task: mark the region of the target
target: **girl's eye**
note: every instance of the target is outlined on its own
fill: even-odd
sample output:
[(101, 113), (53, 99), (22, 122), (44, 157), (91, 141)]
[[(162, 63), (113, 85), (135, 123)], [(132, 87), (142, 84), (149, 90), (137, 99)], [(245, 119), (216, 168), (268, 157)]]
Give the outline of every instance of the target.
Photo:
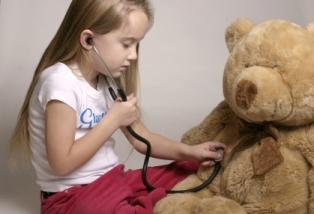
[(123, 47), (126, 48), (128, 48), (132, 45), (130, 44), (129, 44), (123, 43)]

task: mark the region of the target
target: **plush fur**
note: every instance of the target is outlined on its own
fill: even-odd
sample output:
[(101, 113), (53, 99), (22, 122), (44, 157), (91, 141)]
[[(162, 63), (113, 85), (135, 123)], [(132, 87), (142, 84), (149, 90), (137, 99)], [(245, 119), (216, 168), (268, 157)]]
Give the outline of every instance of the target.
[[(313, 169), (314, 157), (314, 23), (305, 28), (291, 22), (282, 20), (272, 20), (256, 25), (251, 21), (246, 19), (238, 19), (226, 29), (226, 41), (230, 54), (225, 66), (223, 82), (224, 100), (197, 126), (188, 131), (183, 137), (183, 143), (194, 144), (211, 140), (220, 141), (227, 145), (220, 173), (208, 187), (197, 193), (191, 193), (170, 195), (158, 202), (154, 210), (155, 214), (171, 214), (176, 213), (185, 214), (230, 214), (264, 214), (268, 213), (277, 214), (314, 214), (314, 173)], [(177, 185), (174, 189), (183, 189), (195, 186), (205, 180), (213, 169), (201, 167), (196, 174), (189, 177)]]

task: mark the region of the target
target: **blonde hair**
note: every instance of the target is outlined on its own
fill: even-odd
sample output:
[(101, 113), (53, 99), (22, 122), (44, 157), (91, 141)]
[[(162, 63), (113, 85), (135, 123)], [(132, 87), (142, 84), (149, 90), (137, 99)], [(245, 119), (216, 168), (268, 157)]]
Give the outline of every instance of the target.
[[(129, 13), (135, 9), (141, 9), (147, 16), (151, 24), (153, 20), (152, 11), (148, 0), (72, 0), (65, 16), (57, 32), (45, 51), (40, 60), (34, 73), (33, 78), (28, 90), (17, 120), (17, 124), (13, 133), (10, 144), (10, 155), (11, 163), (16, 164), (20, 158), (29, 160), (31, 155), (29, 133), (28, 129), (29, 103), (34, 89), (42, 71), (46, 68), (58, 62), (69, 63), (73, 61), (77, 62), (79, 66), (83, 67), (87, 65), (89, 60), (86, 51), (81, 47), (80, 40), (80, 35), (83, 30), (88, 29), (98, 34), (105, 34), (120, 27), (123, 23)], [(126, 94), (137, 93), (138, 81), (138, 60), (131, 62), (130, 70), (126, 74), (124, 78), (120, 78), (119, 82), (120, 86), (126, 91)]]

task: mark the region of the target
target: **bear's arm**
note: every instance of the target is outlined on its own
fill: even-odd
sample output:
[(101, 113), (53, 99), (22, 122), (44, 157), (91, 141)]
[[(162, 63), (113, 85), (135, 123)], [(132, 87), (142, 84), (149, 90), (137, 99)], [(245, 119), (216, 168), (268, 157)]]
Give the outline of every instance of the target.
[(191, 145), (214, 140), (217, 136), (224, 128), (224, 127), (230, 123), (230, 121), (234, 120), (235, 115), (234, 114), (228, 105), (224, 100), (198, 125), (192, 128), (185, 133), (182, 138), (182, 142)]
[(302, 155), (306, 160), (308, 162), (309, 170), (307, 179), (308, 181), (309, 190), (308, 211), (309, 214), (314, 214), (314, 167), (313, 169), (314, 163), (314, 124), (311, 124), (311, 125), (290, 130), (291, 129), (284, 130), (284, 131), (281, 135), (282, 141), (286, 142), (288, 147), (293, 150), (295, 150), (300, 151)]
[(308, 176), (308, 181), (310, 189), (309, 192), (310, 193), (309, 200), (309, 205), (308, 210), (309, 214), (314, 214), (314, 167), (313, 169), (314, 163), (314, 124), (312, 124), (307, 131), (306, 134), (308, 141), (304, 141), (304, 142), (308, 142), (308, 144), (300, 144), (300, 149), (302, 153), (310, 164), (310, 170)]

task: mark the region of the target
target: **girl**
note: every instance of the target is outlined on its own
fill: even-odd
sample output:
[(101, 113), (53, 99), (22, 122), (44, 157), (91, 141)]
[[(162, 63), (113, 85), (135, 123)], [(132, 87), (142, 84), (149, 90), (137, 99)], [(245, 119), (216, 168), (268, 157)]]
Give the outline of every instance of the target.
[[(137, 60), (139, 43), (151, 26), (153, 17), (148, 0), (73, 0), (58, 31), (43, 55), (36, 70), (21, 111), (12, 141), (13, 150), (25, 145), (30, 149), (32, 163), (35, 169), (38, 183), (41, 189), (41, 205), (42, 213), (152, 213), (152, 208), (155, 202), (165, 196), (165, 188), (171, 188), (188, 175), (196, 170), (197, 164), (193, 165), (191, 161), (209, 165), (213, 164), (210, 160), (222, 158), (214, 149), (224, 146), (220, 143), (208, 142), (192, 146), (174, 142), (164, 137), (149, 131), (140, 121), (137, 104)], [(175, 160), (189, 160), (189, 162), (175, 162), (167, 166), (151, 167), (148, 171), (148, 178), (157, 188), (149, 193), (142, 184), (139, 170), (131, 170), (124, 172), (113, 149), (113, 140), (110, 136), (120, 127), (127, 138), (137, 151), (146, 153), (146, 145), (134, 138), (122, 128), (130, 125), (138, 133), (150, 141), (152, 145), (152, 157)], [(111, 76), (119, 81), (119, 87), (123, 87), (128, 95), (126, 102), (113, 101), (108, 92), (108, 87), (117, 87), (114, 82), (107, 80)]]

